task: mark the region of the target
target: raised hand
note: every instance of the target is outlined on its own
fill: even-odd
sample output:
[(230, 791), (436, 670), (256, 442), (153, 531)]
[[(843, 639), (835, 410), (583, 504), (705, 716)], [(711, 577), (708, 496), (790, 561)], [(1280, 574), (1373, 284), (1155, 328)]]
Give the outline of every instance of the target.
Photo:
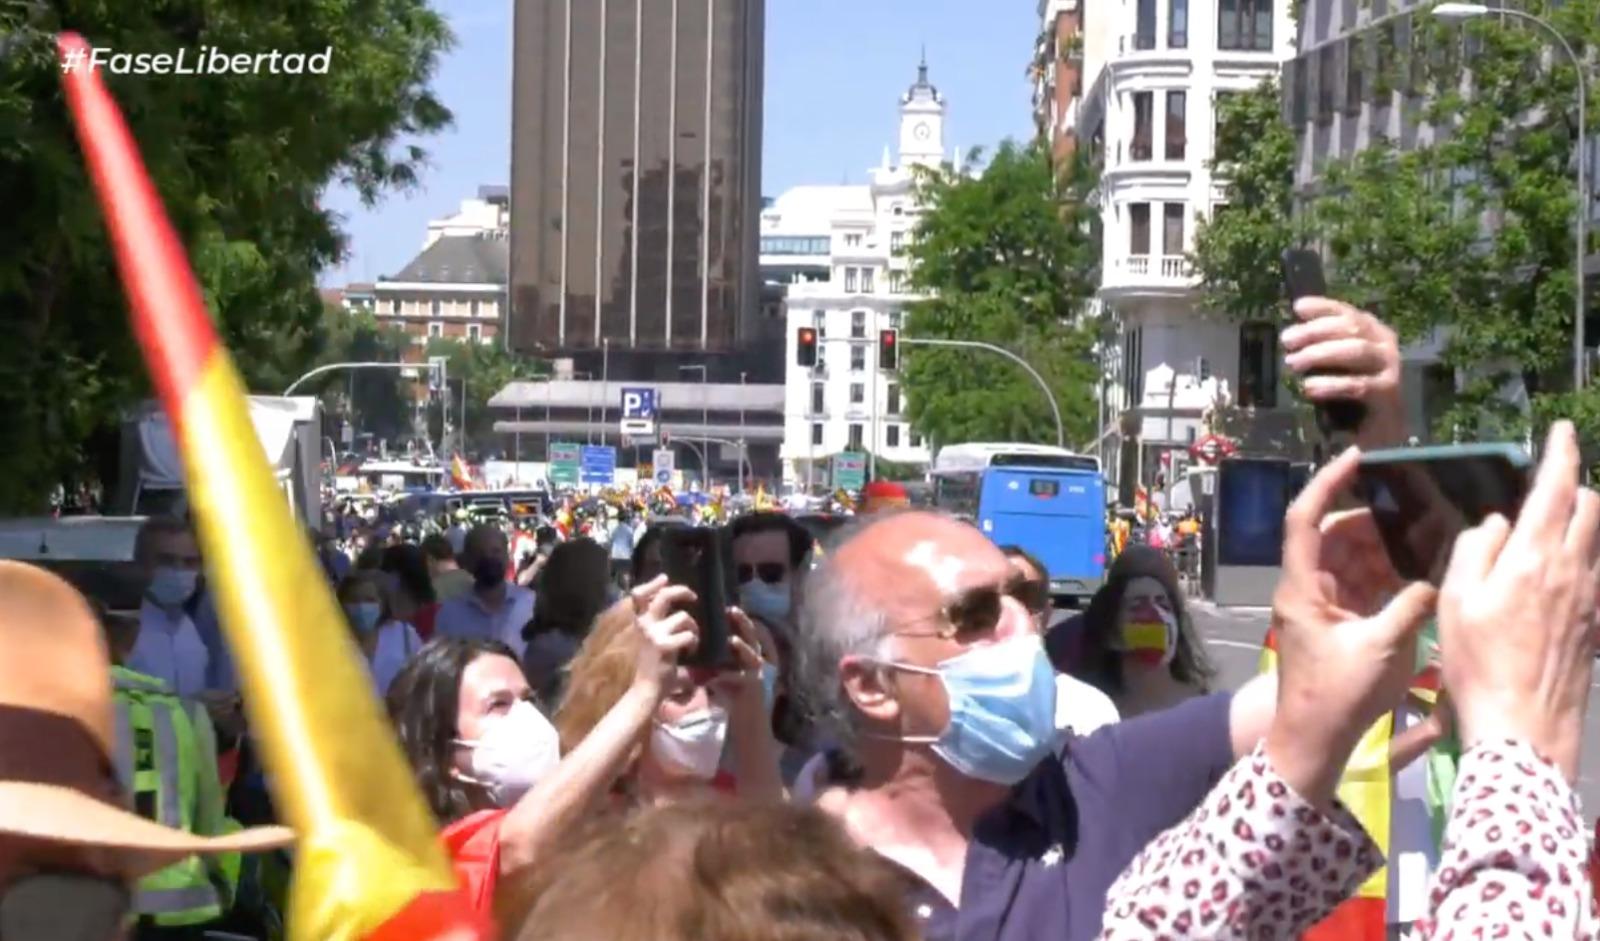
[(634, 686), (650, 689), (657, 698), (670, 688), (680, 654), (691, 648), (699, 641), (699, 627), (689, 613), (680, 609), (695, 600), (695, 593), (685, 586), (668, 584), (666, 575), (662, 575), (630, 591), (630, 598), (636, 613), (635, 627), (645, 636), (636, 665)]
[(1366, 404), (1366, 417), (1356, 435), (1356, 443), (1367, 450), (1400, 445), (1405, 440), (1404, 410), (1400, 392), (1400, 355), (1397, 334), (1375, 316), (1343, 302), (1321, 297), (1304, 297), (1294, 303), (1294, 313), (1302, 322), (1286, 328), (1280, 336), (1287, 354), (1285, 364), (1299, 376), (1315, 370), (1320, 373), (1303, 381), (1303, 392), (1310, 401), (1355, 400)]

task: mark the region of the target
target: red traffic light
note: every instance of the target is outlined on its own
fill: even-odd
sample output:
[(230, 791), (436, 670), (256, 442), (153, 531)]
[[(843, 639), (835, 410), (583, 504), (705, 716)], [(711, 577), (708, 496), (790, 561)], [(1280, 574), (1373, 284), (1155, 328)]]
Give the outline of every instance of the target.
[(802, 327), (797, 330), (796, 365), (803, 367), (815, 367), (818, 360), (818, 334), (816, 329), (811, 327)]
[(892, 329), (884, 329), (879, 332), (878, 362), (879, 368), (883, 370), (895, 370), (898, 366), (898, 350), (897, 346), (898, 330)]

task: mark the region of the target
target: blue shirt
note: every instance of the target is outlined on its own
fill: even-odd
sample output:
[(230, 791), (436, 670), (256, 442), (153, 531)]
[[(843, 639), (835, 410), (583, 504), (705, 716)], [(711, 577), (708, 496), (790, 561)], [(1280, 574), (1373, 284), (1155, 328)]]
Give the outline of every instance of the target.
[(140, 610), (140, 632), (125, 662), (128, 668), (163, 680), (176, 695), (186, 698), (195, 697), (207, 689), (209, 653), (194, 623), (182, 608), (164, 609), (145, 599)]
[(1072, 737), (1013, 790), (1008, 800), (979, 819), (967, 851), (959, 911), (920, 878), (902, 869), (909, 885), (909, 907), (921, 922), (924, 941), (1091, 941), (1099, 935), (1108, 890), (1123, 870), (1155, 836), (1187, 817), (1234, 761), (1229, 730), (1230, 693), (1217, 693), (1104, 728), (1085, 738)]
[(504, 601), (493, 611), (486, 609), (475, 591), (470, 590), (441, 604), (435, 619), (435, 635), (443, 637), (498, 639), (508, 645), (520, 661), (525, 648), (521, 630), (533, 616), (535, 597), (534, 591), (507, 582)]

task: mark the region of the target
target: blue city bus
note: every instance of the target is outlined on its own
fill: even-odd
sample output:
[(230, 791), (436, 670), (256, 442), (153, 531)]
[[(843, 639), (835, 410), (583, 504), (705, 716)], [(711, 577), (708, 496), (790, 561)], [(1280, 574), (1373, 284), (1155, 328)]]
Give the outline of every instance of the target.
[(972, 521), (995, 545), (1019, 545), (1047, 566), (1053, 598), (1073, 607), (1084, 604), (1104, 580), (1107, 541), (1105, 489), (1098, 458), (1056, 448), (1029, 444), (970, 443), (944, 447), (939, 451), (929, 475), (935, 506)]

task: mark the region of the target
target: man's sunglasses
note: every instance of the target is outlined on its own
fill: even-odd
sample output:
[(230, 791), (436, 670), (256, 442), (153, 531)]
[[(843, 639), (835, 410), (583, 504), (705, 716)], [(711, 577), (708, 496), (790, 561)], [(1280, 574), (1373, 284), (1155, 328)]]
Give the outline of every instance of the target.
[(758, 576), (765, 584), (774, 585), (783, 582), (787, 574), (786, 568), (783, 564), (774, 562), (765, 562), (752, 565), (747, 563), (741, 563), (736, 566), (736, 577), (738, 584), (743, 585), (748, 583)]
[(971, 642), (991, 635), (998, 625), (1002, 611), (1002, 593), (997, 587), (983, 587), (968, 591), (927, 619), (942, 618), (944, 623), (939, 629), (928, 632), (896, 631), (899, 635), (912, 637), (927, 636)]

